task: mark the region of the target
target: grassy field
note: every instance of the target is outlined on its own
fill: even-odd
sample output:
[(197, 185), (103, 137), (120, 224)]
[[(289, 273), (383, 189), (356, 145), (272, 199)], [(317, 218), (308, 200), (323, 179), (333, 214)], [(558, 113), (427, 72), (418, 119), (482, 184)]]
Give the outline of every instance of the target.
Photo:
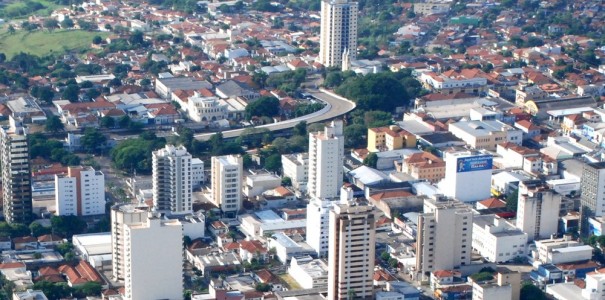
[(21, 30), (12, 35), (8, 34), (5, 29), (0, 32), (0, 52), (5, 53), (8, 59), (21, 51), (35, 55), (42, 56), (51, 53), (62, 53), (73, 50), (83, 50), (90, 49), (90, 45), (93, 37), (97, 35), (106, 37), (109, 33), (95, 32), (91, 32), (79, 30), (55, 30), (51, 32), (47, 30), (38, 30), (30, 33)]
[[(5, 1), (10, 3), (0, 6), (0, 16), (8, 19), (23, 18), (32, 15), (47, 16), (51, 14), (55, 10), (64, 6), (56, 4), (47, 0), (32, 0), (24, 1), (19, 0), (15, 1)], [(33, 4), (40, 7), (40, 9), (32, 10), (32, 8), (28, 6)]]

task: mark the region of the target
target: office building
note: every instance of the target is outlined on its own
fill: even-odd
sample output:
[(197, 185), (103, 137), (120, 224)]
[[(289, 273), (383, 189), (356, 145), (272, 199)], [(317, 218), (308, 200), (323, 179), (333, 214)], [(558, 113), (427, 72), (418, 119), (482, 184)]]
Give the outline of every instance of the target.
[(450, 270), (461, 266), (470, 264), (471, 260), (472, 250), (473, 212), (471, 208), (462, 202), (444, 197), (440, 195), (435, 195), (434, 197), (425, 199), (423, 213), (418, 215), (416, 250), (416, 269), (421, 277), (417, 279), (427, 278), (429, 273), (438, 270)]
[(130, 204), (123, 204), (121, 205), (116, 205), (111, 208), (111, 235), (112, 267), (112, 279), (115, 281), (124, 281), (125, 277), (125, 242), (124, 238), (126, 225), (139, 224), (147, 221), (148, 215), (148, 207), (144, 205), (138, 206)]
[(67, 174), (59, 174), (55, 175), (55, 191), (56, 215), (62, 216), (71, 215), (80, 216), (101, 215), (105, 214), (105, 178), (103, 173), (91, 167), (68, 167)]
[(22, 126), (21, 120), (16, 120), (10, 117), (10, 126), (7, 128), (0, 128), (0, 153), (2, 165), (3, 210), (5, 221), (11, 224), (16, 223), (29, 224), (32, 218), (32, 208), (31, 175), (27, 136), (27, 129)]
[(192, 157), (183, 146), (166, 145), (164, 148), (154, 151), (152, 155), (153, 165), (153, 180), (152, 184), (153, 188), (153, 199), (154, 209), (161, 213), (172, 214), (186, 214), (192, 212), (192, 184), (191, 163)]
[(212, 157), (211, 161), (212, 193), (212, 200), (216, 206), (220, 208), (226, 217), (232, 218), (236, 216), (242, 205), (242, 193), (243, 159), (240, 155), (228, 155), (226, 156), (220, 156)]
[(335, 203), (330, 213), (329, 224), (330, 239), (329, 243), (328, 272), (328, 299), (350, 299), (349, 294), (354, 293), (356, 299), (373, 299), (373, 280), (375, 253), (375, 215), (371, 206), (359, 205), (346, 201)]
[(582, 233), (587, 233), (588, 225), (587, 220), (591, 217), (600, 217), (605, 216), (605, 162), (599, 162), (595, 163), (583, 164), (582, 178), (581, 183), (581, 209), (580, 209), (583, 221), (581, 225)]
[(125, 265), (125, 290), (124, 299), (132, 300), (145, 299), (157, 299), (178, 300), (183, 299), (183, 267), (184, 263), (182, 247), (183, 240), (182, 225), (178, 220), (163, 220), (151, 215), (145, 222), (125, 225), (124, 236), (125, 253), (124, 257)]
[(546, 184), (539, 180), (527, 180), (519, 183), (518, 196), (517, 216), (516, 223), (517, 228), (528, 234), (528, 243), (538, 239), (545, 239), (558, 232), (558, 225), (559, 213), (562, 199), (561, 195), (550, 189)]
[(491, 194), (492, 156), (469, 151), (445, 153), (445, 179), (439, 183), (439, 188), (446, 196), (454, 198), (463, 202), (473, 202), (483, 200), (489, 198)]
[(329, 125), (325, 126), (324, 131), (315, 132), (309, 134), (309, 171), (308, 192), (311, 197), (322, 198), (334, 198), (338, 196), (338, 193), (343, 183), (344, 138), (343, 131), (343, 121), (334, 121)]
[(320, 51), (318, 61), (326, 67), (341, 67), (343, 63), (343, 59), (348, 61), (355, 60), (357, 48), (357, 25), (358, 3), (347, 0), (321, 0), (321, 18), (320, 41)]

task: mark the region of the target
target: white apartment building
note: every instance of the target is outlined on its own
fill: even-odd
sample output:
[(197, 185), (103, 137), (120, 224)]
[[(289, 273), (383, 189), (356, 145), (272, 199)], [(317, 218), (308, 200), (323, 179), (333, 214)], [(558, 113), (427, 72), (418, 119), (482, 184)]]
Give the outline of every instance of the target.
[(197, 158), (193, 158), (191, 161), (191, 178), (192, 186), (193, 188), (197, 188), (201, 186), (205, 181), (206, 180), (204, 170), (204, 163), (201, 159)]
[(355, 60), (357, 48), (357, 29), (358, 3), (347, 0), (321, 0), (321, 18), (320, 41), (320, 52), (317, 60), (326, 67), (342, 67), (343, 57), (348, 54), (348, 60)]
[(452, 94), (460, 92), (470, 94), (475, 94), (475, 95), (483, 93), (487, 91), (487, 80), (485, 77), (485, 73), (478, 69), (464, 69), (459, 72), (452, 70), (444, 72), (440, 74), (431, 71), (420, 73), (419, 80), (424, 87), (435, 92), (445, 94)]
[(420, 278), (426, 278), (427, 274), (436, 270), (451, 270), (457, 267), (470, 264), (471, 260), (472, 252), (473, 211), (470, 207), (460, 201), (449, 199), (439, 195), (435, 195), (434, 197), (425, 199), (423, 213), (418, 215), (416, 250), (416, 269)]
[(68, 174), (55, 175), (55, 193), (56, 215), (61, 216), (65, 216), (69, 215), (80, 216), (101, 215), (105, 213), (105, 178), (103, 173), (91, 167), (68, 167)]
[(343, 130), (343, 122), (338, 120), (325, 127), (323, 131), (312, 133), (309, 134), (309, 171), (308, 192), (311, 197), (322, 198), (333, 198), (337, 197), (343, 182), (344, 139)]
[(528, 242), (540, 239), (545, 239), (558, 232), (558, 220), (562, 197), (539, 180), (519, 182), (518, 203), (516, 225), (519, 229), (528, 234)]
[(256, 197), (260, 195), (269, 190), (274, 189), (281, 186), (281, 178), (275, 174), (267, 173), (258, 173), (254, 174), (247, 175), (245, 179), (245, 183), (243, 187), (243, 193), (246, 197), (251, 198)]
[(181, 223), (177, 220), (162, 220), (156, 217), (150, 217), (144, 222), (125, 226), (124, 234), (125, 250), (125, 292), (124, 299), (132, 300), (143, 299), (158, 299), (179, 300), (183, 298), (183, 267), (184, 261), (182, 248), (183, 238)]
[(165, 148), (157, 150), (152, 153), (153, 167), (152, 183), (153, 189), (153, 197), (154, 209), (161, 213), (174, 214), (186, 214), (192, 212), (192, 184), (191, 163), (192, 157), (184, 146), (180, 146), (166, 145)]
[(243, 166), (243, 158), (239, 155), (229, 155), (225, 156), (220, 156), (212, 157), (211, 161), (212, 191), (212, 202), (224, 212), (227, 217), (235, 217), (240, 209), (242, 204), (242, 188)]
[(292, 258), (288, 272), (297, 282), (303, 289), (322, 288), (327, 288), (328, 280), (328, 267), (325, 262), (319, 259), (314, 259), (309, 256), (307, 257), (296, 257)]
[(473, 217), (472, 243), (472, 247), (484, 257), (488, 261), (496, 263), (506, 262), (520, 256), (525, 256), (526, 252), (527, 234), (518, 229), (504, 220), (494, 215), (478, 215)]
[(327, 257), (329, 248), (329, 213), (334, 202), (328, 199), (312, 198), (307, 206), (306, 238), (306, 243), (314, 249), (319, 257)]
[(32, 216), (31, 175), (27, 135), (27, 129), (22, 126), (22, 119), (15, 120), (11, 115), (10, 120), (10, 126), (7, 128), (0, 128), (0, 154), (2, 170), (3, 211), (5, 221), (10, 224), (15, 223), (29, 224), (31, 220)]
[(227, 119), (228, 113), (228, 105), (220, 101), (218, 97), (202, 97), (196, 92), (194, 96), (188, 98), (186, 109), (189, 117), (193, 122), (207, 123)]
[(425, 2), (418, 2), (413, 4), (414, 13), (421, 15), (430, 15), (434, 14), (447, 13), (450, 9), (452, 5), (452, 0), (430, 0)]
[(120, 205), (116, 205), (111, 208), (111, 233), (112, 243), (111, 247), (112, 253), (112, 280), (124, 282), (125, 277), (125, 241), (124, 239), (126, 226), (134, 224), (139, 224), (147, 221), (148, 217), (148, 206), (137, 206), (130, 204), (124, 204)]
[(446, 164), (445, 171), (445, 178), (439, 184), (439, 188), (446, 196), (454, 198), (463, 202), (473, 202), (488, 199), (491, 195), (491, 181), (493, 160), (492, 156), (469, 151), (460, 151), (462, 152), (445, 153), (445, 160)]
[(328, 273), (328, 299), (348, 299), (349, 292), (353, 289), (356, 298), (367, 299), (373, 299), (373, 282), (375, 251), (375, 215), (372, 207), (363, 205), (347, 204), (343, 200), (342, 203), (335, 204), (330, 212), (329, 227), (330, 236), (328, 266), (330, 266)]
[(479, 149), (496, 150), (498, 144), (509, 142), (514, 144), (521, 145), (523, 138), (523, 133), (521, 130), (499, 121), (495, 120), (496, 121), (460, 121), (449, 125), (448, 130), (457, 137), (461, 139), (467, 144), (474, 149)]
[(302, 193), (306, 193), (307, 191), (308, 174), (309, 166), (309, 158), (308, 153), (300, 153), (296, 154), (289, 154), (283, 155), (281, 160), (282, 164), (282, 172), (284, 177), (290, 178), (292, 183), (292, 187), (296, 190)]

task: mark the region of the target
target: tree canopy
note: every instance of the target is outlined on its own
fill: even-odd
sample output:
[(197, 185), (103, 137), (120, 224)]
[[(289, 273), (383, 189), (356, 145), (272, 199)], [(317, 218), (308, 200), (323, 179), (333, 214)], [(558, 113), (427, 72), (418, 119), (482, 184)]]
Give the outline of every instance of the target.
[(246, 106), (245, 111), (245, 116), (248, 121), (253, 117), (272, 117), (278, 115), (280, 110), (279, 101), (277, 98), (270, 96), (263, 96), (256, 100)]
[(133, 139), (128, 139), (123, 141), (113, 148), (110, 154), (112, 160), (116, 168), (126, 171), (134, 171), (148, 173), (151, 171), (152, 163), (152, 151), (165, 146), (166, 142), (166, 138), (158, 138), (153, 132), (148, 134), (142, 134), (139, 138)]
[(410, 98), (401, 80), (396, 77), (393, 73), (380, 73), (376, 74), (370, 74), (363, 76), (352, 77), (347, 80), (336, 89), (337, 93), (355, 102), (360, 110), (377, 110), (389, 112), (393, 111), (396, 107), (407, 106), (410, 100)]

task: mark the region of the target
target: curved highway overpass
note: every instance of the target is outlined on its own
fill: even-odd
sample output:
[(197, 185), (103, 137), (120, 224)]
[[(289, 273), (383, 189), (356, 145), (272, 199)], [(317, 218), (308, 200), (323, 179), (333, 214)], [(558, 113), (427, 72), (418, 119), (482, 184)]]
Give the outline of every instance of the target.
[[(272, 131), (292, 128), (301, 121), (306, 121), (308, 124), (318, 122), (325, 121), (348, 113), (356, 107), (355, 103), (328, 90), (321, 89), (319, 90), (306, 90), (305, 92), (310, 94), (322, 102), (326, 103), (325, 107), (318, 111), (307, 115), (292, 119), (270, 124), (256, 126), (253, 128), (266, 128)], [(239, 136), (246, 128), (238, 129), (224, 131), (222, 133), (224, 138), (231, 138)], [(204, 133), (194, 135), (195, 138), (199, 140), (207, 140), (216, 133)]]

